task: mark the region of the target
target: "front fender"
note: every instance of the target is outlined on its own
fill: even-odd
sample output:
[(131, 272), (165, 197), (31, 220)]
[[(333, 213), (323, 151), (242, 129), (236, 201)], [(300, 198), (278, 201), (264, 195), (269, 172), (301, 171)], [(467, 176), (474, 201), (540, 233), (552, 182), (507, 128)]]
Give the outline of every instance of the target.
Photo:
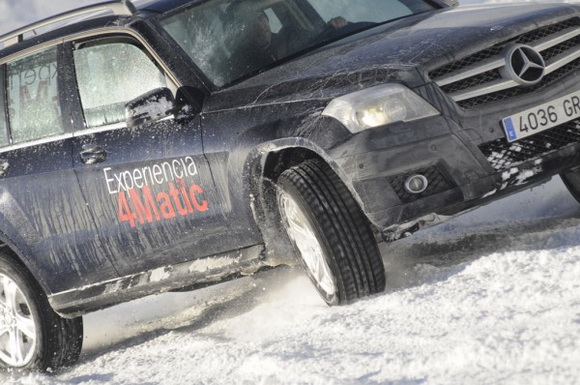
[(292, 248), (285, 233), (280, 226), (281, 220), (278, 210), (277, 200), (276, 178), (286, 169), (300, 163), (306, 159), (318, 158), (326, 162), (345, 184), (353, 196), (359, 199), (350, 180), (325, 150), (312, 141), (301, 137), (295, 137), (276, 140), (261, 144), (250, 151), (246, 160), (244, 168), (244, 195), (251, 197), (247, 208), (260, 231), (266, 247), (268, 260), (273, 264), (292, 263), (287, 257), (293, 255)]
[(264, 178), (264, 171), (268, 157), (274, 154), (286, 151), (294, 151), (304, 153), (309, 153), (313, 157), (318, 157), (326, 162), (345, 184), (353, 196), (356, 198), (357, 194), (350, 179), (329, 154), (323, 148), (307, 138), (299, 137), (292, 137), (275, 140), (265, 143), (259, 145), (250, 151), (244, 164), (244, 175), (250, 176), (244, 179), (244, 191), (249, 194), (253, 194), (256, 192), (253, 183)]

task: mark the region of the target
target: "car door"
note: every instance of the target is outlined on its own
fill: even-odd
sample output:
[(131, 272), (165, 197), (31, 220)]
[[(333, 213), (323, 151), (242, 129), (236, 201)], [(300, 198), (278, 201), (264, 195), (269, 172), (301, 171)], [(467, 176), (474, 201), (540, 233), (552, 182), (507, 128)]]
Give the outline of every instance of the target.
[(112, 257), (121, 276), (187, 261), (220, 252), (219, 238), (227, 233), (227, 225), (216, 203), (214, 182), (203, 152), (199, 119), (195, 117), (179, 122), (172, 118), (131, 127), (126, 126), (125, 104), (152, 90), (168, 87), (175, 95), (178, 85), (136, 38), (116, 35), (104, 38), (81, 40), (71, 45), (80, 100), (86, 126), (77, 128), (73, 142), (73, 157), (74, 167), (89, 210), (93, 216), (97, 226), (96, 236), (104, 243), (105, 252)]
[(0, 79), (3, 89), (0, 99), (0, 111), (5, 119), (0, 122), (0, 229), (5, 239), (17, 250), (39, 280), (51, 293), (63, 291), (100, 281), (111, 279), (118, 276), (110, 261), (95, 246), (92, 235), (95, 229), (92, 217), (85, 211), (85, 203), (73, 171), (71, 155), (72, 135), (62, 106), (65, 99), (61, 70), (61, 47), (53, 47), (11, 61), (2, 66)]

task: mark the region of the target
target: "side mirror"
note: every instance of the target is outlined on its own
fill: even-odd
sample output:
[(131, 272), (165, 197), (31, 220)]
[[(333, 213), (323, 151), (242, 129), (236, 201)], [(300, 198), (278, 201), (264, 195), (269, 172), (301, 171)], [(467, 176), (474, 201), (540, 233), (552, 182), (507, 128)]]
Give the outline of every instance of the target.
[(170, 89), (166, 88), (157, 88), (146, 93), (131, 101), (125, 105), (125, 114), (126, 122), (128, 127), (135, 127), (150, 122), (154, 122), (174, 115), (176, 108), (176, 104), (175, 99)]

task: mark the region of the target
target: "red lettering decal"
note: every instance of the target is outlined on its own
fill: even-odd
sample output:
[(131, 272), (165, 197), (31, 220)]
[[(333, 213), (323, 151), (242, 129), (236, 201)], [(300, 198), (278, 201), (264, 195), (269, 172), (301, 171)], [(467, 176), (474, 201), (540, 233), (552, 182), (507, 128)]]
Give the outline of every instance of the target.
[(145, 223), (145, 218), (149, 224), (153, 221), (153, 213), (156, 220), (160, 220), (160, 215), (157, 209), (156, 204), (151, 193), (149, 185), (142, 188), (143, 193), (144, 203), (141, 199), (140, 195), (135, 188), (130, 190), (129, 191), (130, 196), (137, 215), (141, 224)]
[(192, 200), (195, 207), (198, 211), (203, 212), (207, 211), (208, 207), (208, 204), (207, 200), (203, 200), (202, 203), (199, 202), (196, 194), (200, 194), (200, 195), (204, 193), (204, 191), (200, 186), (194, 185), (192, 187), (191, 185), (189, 192), (190, 192), (191, 200)]
[(160, 210), (162, 215), (164, 219), (169, 219), (173, 218), (177, 215), (173, 206), (171, 202), (170, 198), (168, 194), (164, 192), (160, 192), (157, 196), (157, 200), (160, 204)]
[(182, 197), (187, 207), (187, 209), (190, 214), (194, 213), (194, 210), (191, 203), (186, 191), (187, 186), (183, 179), (177, 179), (176, 181)]
[(186, 208), (184, 208), (180, 199), (180, 193), (173, 183), (169, 183), (170, 187), (170, 189), (169, 193), (173, 199), (174, 202), (180, 215), (184, 216), (188, 214), (188, 212)]
[(168, 183), (169, 191), (161, 191), (154, 196), (150, 186), (146, 186), (130, 189), (126, 192), (122, 190), (118, 193), (119, 208), (118, 209), (118, 217), (121, 222), (129, 222), (131, 227), (135, 228), (138, 224), (150, 223), (164, 219), (167, 220), (174, 218), (179, 215), (185, 216), (196, 212), (207, 212), (209, 205), (207, 200), (203, 199), (205, 193), (202, 187), (197, 185), (189, 186), (182, 179), (176, 179), (176, 181)]
[(119, 220), (122, 222), (128, 221), (132, 227), (136, 227), (136, 221), (135, 223), (136, 215), (132, 211), (128, 202), (127, 197), (124, 191), (120, 191), (118, 195), (119, 201), (119, 212), (118, 210)]

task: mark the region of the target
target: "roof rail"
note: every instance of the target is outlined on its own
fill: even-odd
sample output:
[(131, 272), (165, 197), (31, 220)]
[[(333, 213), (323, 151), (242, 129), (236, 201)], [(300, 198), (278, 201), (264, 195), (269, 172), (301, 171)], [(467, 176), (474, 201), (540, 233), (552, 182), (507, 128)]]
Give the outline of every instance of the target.
[(100, 11), (112, 11), (114, 15), (121, 16), (131, 16), (137, 13), (137, 8), (132, 4), (130, 0), (113, 0), (79, 8), (52, 16), (16, 30), (7, 34), (0, 36), (0, 42), (4, 47), (4, 48), (18, 43), (24, 41), (24, 35), (31, 32), (35, 33), (37, 29), (86, 14), (99, 12)]

